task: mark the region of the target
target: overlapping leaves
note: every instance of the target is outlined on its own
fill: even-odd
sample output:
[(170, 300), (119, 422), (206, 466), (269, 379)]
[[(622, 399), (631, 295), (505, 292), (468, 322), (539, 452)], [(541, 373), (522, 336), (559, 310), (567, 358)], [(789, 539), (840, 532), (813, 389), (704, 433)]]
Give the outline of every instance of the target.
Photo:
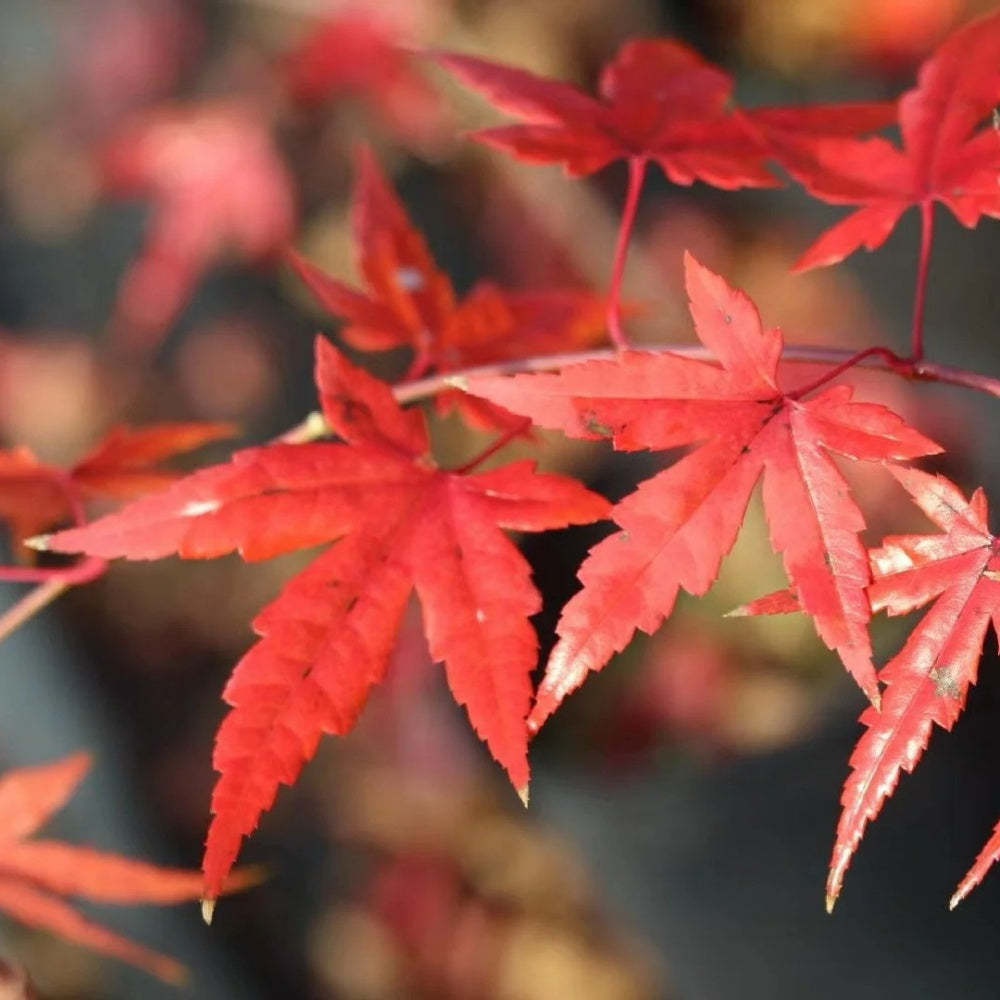
[(161, 488), (177, 477), (177, 473), (162, 466), (160, 462), (232, 434), (233, 426), (219, 423), (166, 423), (133, 429), (121, 426), (114, 428), (82, 458), (67, 469), (41, 462), (26, 448), (17, 448), (0, 452), (0, 521), (5, 522), (15, 556), (25, 552), (20, 543), (26, 538), (70, 520), (81, 518), (84, 501), (93, 498), (131, 499), (141, 494)]
[[(410, 376), (449, 371), (488, 362), (585, 347), (602, 336), (604, 301), (589, 292), (568, 289), (539, 292), (512, 292), (482, 280), (459, 300), (448, 276), (436, 266), (425, 242), (368, 152), (358, 154), (358, 177), (350, 216), (365, 288), (361, 291), (331, 277), (294, 252), (291, 261), (318, 301), (332, 314), (346, 322), (340, 334), (351, 346), (367, 351), (407, 346), (413, 353)], [(512, 426), (510, 415), (452, 392), (437, 396), (439, 408), (458, 407), (467, 420), (481, 427), (503, 429)]]

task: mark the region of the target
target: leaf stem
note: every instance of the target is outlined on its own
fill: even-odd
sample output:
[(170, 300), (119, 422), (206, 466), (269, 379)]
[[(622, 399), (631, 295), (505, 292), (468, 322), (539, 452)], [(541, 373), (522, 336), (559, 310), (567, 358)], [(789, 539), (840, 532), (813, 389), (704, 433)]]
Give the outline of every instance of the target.
[(613, 344), (620, 349), (628, 347), (628, 342), (621, 326), (621, 288), (631, 235), (636, 215), (640, 195), (643, 185), (647, 160), (645, 156), (637, 155), (628, 158), (628, 185), (616, 241), (608, 296), (607, 315), (608, 332)]
[(823, 374), (823, 375), (806, 385), (786, 394), (786, 398), (798, 399), (820, 388), (869, 358), (878, 357), (882, 359), (887, 369), (905, 377), (912, 374), (913, 364), (906, 359), (901, 358), (894, 352), (884, 347), (877, 346), (864, 349), (855, 353)]
[(924, 354), (923, 329), (927, 280), (933, 235), (933, 203), (929, 198), (920, 203), (921, 236), (914, 295), (914, 302), (911, 333), (911, 360), (922, 361)]
[[(907, 379), (950, 384), (986, 393), (1000, 399), (1000, 379), (948, 365), (921, 360), (910, 361), (883, 347), (869, 348), (859, 352), (836, 348), (792, 344), (785, 346), (781, 356), (781, 363), (844, 366), (886, 371)], [(510, 360), (436, 376), (395, 388), (395, 398), (403, 405), (434, 396), (451, 388), (464, 389), (467, 379), (532, 372), (545, 372), (588, 361), (615, 359), (617, 350), (604, 349)], [(668, 353), (716, 363), (718, 359), (701, 344), (642, 347), (650, 353)]]
[(532, 422), (530, 418), (525, 418), (498, 436), (496, 440), (467, 462), (451, 471), (457, 474), (466, 474), (499, 451), (517, 437), (523, 434), (531, 428)]

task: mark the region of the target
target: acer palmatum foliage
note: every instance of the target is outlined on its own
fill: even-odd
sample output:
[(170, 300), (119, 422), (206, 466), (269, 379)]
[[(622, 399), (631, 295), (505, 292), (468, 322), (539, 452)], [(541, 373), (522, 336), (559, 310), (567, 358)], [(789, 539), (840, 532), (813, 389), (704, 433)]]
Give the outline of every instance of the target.
[[(867, 729), (850, 757), (852, 772), (842, 793), (842, 808), (827, 886), (827, 906), (831, 909), (840, 891), (844, 874), (868, 821), (874, 818), (897, 784), (901, 770), (912, 771), (927, 744), (934, 724), (950, 730), (963, 708), (970, 683), (974, 683), (988, 626), (1000, 622), (1000, 542), (988, 531), (986, 495), (978, 489), (970, 501), (947, 479), (912, 469), (892, 469), (893, 473), (941, 534), (891, 536), (870, 553), (874, 581), (868, 590), (873, 610), (899, 616), (932, 604), (899, 652), (881, 669), (880, 680), (886, 685), (880, 713), (868, 709), (860, 719)], [(982, 875), (982, 858), (952, 898), (954, 906)]]
[(204, 861), (206, 905), (216, 898), (245, 838), (272, 804), (279, 785), (293, 783), (324, 733), (344, 734), (351, 730), (372, 688), (383, 678), (411, 591), (419, 595), (429, 650), (444, 666), (451, 691), (523, 799), (528, 798), (527, 717), (539, 641), (528, 619), (542, 607), (526, 561), (501, 529), (536, 531), (589, 522), (606, 514), (608, 502), (568, 477), (537, 472), (532, 462), (520, 461), (483, 472), (440, 469), (431, 457), (423, 414), (398, 407), (388, 386), (354, 366), (324, 339), (316, 338), (316, 379), (323, 415), (340, 442), (277, 443), (236, 453), (228, 464), (204, 469), (107, 517), (44, 539), (44, 548), (108, 558), (152, 559), (175, 553), (186, 558), (208, 558), (236, 550), (249, 561), (334, 541), (253, 622), (260, 639), (237, 665), (223, 695), (231, 708), (217, 735), (213, 763), (220, 776), (215, 787)]
[(569, 692), (626, 646), (637, 629), (653, 633), (671, 612), (679, 589), (701, 595), (714, 583), (722, 559), (734, 544), (753, 488), (761, 477), (772, 545), (780, 555), (804, 610), (811, 615), (821, 638), (834, 650), (871, 701), (879, 699), (867, 626), (869, 615), (867, 555), (858, 535), (866, 524), (829, 452), (867, 461), (906, 460), (941, 450), (884, 407), (853, 401), (850, 386), (834, 386), (807, 400), (778, 386), (778, 368), (784, 342), (780, 330), (765, 328), (751, 300), (689, 257), (686, 261), (687, 289), (697, 335), (715, 363), (665, 353), (621, 352), (613, 359), (565, 367), (558, 373), (468, 380), (467, 390), (575, 438), (610, 440), (618, 450), (667, 449), (696, 444), (701, 445), (619, 502), (611, 515), (622, 530), (594, 546), (579, 572), (584, 588), (565, 605), (557, 629), (560, 639), (550, 658), (529, 722), (537, 730)]
[[(61, 897), (81, 897), (94, 902), (135, 905), (141, 903), (169, 904), (199, 898), (203, 882), (198, 872), (159, 867), (113, 854), (52, 840), (28, 839), (65, 804), (90, 767), (88, 754), (78, 753), (52, 763), (10, 771), (0, 777), (0, 910), (19, 922), (42, 929), (80, 945), (132, 963), (167, 981), (181, 982), (186, 970), (175, 960), (131, 941), (87, 918)], [(235, 891), (257, 881), (259, 876), (246, 870), (232, 874), (225, 891)]]
[(291, 176), (277, 152), (259, 110), (236, 102), (205, 103), (193, 106), (166, 106), (138, 117), (116, 135), (103, 152), (105, 187), (115, 196), (148, 196), (152, 206), (143, 249), (122, 277), (115, 308), (115, 332), (122, 344), (148, 351), (158, 343), (193, 292), (204, 269), (230, 253), (250, 262), (277, 256), (294, 232), (295, 210)]
[(973, 227), (982, 215), (1000, 215), (1000, 138), (989, 119), (1000, 94), (1000, 14), (966, 26), (945, 41), (921, 69), (916, 86), (902, 96), (897, 105), (902, 148), (884, 138), (830, 138), (787, 146), (775, 141), (775, 151), (783, 166), (815, 197), (831, 203), (862, 206), (823, 234), (801, 257), (797, 266), (802, 269), (838, 262), (862, 246), (874, 250), (886, 240), (902, 214), (910, 207), (921, 208), (923, 226), (930, 227), (932, 203), (940, 201), (966, 226)]
[[(352, 231), (365, 289), (356, 289), (328, 275), (293, 251), (289, 259), (320, 305), (344, 323), (339, 335), (351, 346), (368, 352), (406, 346), (413, 354), (407, 375), (411, 378), (494, 362), (587, 347), (603, 336), (604, 298), (580, 289), (557, 289), (541, 292), (512, 292), (487, 281), (480, 281), (459, 298), (447, 274), (438, 268), (422, 238), (369, 152), (362, 150), (357, 157), (357, 180), (351, 206)], [(481, 428), (498, 430), (523, 429), (523, 421), (482, 401), (456, 391), (437, 393), (434, 404), (442, 412), (457, 408), (468, 423)]]
[[(636, 630), (652, 632), (670, 615), (679, 590), (704, 595), (740, 531), (749, 496), (761, 480), (771, 543), (784, 562), (790, 589), (743, 605), (741, 614), (804, 610), (870, 700), (851, 762), (827, 889), (831, 906), (866, 826), (921, 755), (933, 725), (952, 726), (975, 676), (988, 621), (995, 618), (999, 568), (983, 496), (902, 464), (940, 449), (883, 404), (858, 401), (840, 378), (862, 361), (907, 378), (944, 381), (1000, 396), (1000, 380), (925, 360), (923, 316), (936, 201), (969, 227), (1000, 212), (1000, 136), (987, 119), (1000, 98), (1000, 13), (956, 31), (922, 66), (916, 85), (897, 101), (747, 109), (733, 103), (731, 75), (673, 38), (626, 41), (601, 74), (595, 93), (475, 56), (432, 51), (430, 58), (519, 122), (481, 130), (473, 137), (528, 162), (559, 164), (576, 177), (625, 160), (628, 186), (606, 295), (571, 289), (516, 293), (483, 281), (459, 296), (370, 154), (360, 152), (350, 220), (362, 281), (356, 288), (293, 254), (292, 263), (320, 303), (344, 325), (340, 336), (357, 351), (407, 350), (411, 361), (403, 383), (392, 390), (318, 338), (316, 376), (322, 413), (271, 444), (245, 450), (93, 523), (34, 540), (37, 547), (104, 558), (210, 557), (237, 550), (249, 561), (323, 543), (329, 544), (253, 621), (258, 641), (237, 665), (223, 695), (230, 710), (216, 735), (214, 796), (201, 887), (208, 914), (242, 845), (283, 784), (293, 783), (324, 733), (347, 733), (386, 669), (411, 590), (420, 598), (427, 642), (473, 726), (523, 797), (527, 795), (529, 737), (585, 678), (630, 642)], [(807, 250), (799, 267), (835, 264), (859, 247), (878, 248), (907, 208), (919, 207), (922, 223), (909, 354), (874, 345), (858, 352), (804, 350), (765, 326), (749, 297), (688, 257), (687, 288), (698, 344), (668, 351), (631, 351), (621, 318), (621, 282), (647, 167), (652, 161), (678, 185), (699, 181), (725, 189), (778, 186), (777, 163), (818, 199), (858, 207)], [(230, 104), (161, 113), (118, 139), (115, 177), (121, 191), (151, 191), (158, 205), (146, 253), (127, 278), (118, 309), (136, 336), (156, 340), (201, 268), (230, 245), (247, 259), (269, 254), (290, 232), (291, 185), (264, 126)], [(477, 465), (536, 425), (625, 450), (690, 449), (613, 507), (568, 476), (542, 474), (524, 460), (477, 473)], [(619, 529), (592, 549), (579, 571), (582, 587), (561, 612), (556, 645), (533, 701), (531, 678), (539, 645), (529, 619), (541, 604), (526, 563), (504, 530), (542, 531), (609, 515)], [(391, 32), (368, 42), (392, 48), (393, 65), (328, 65), (329, 45), (370, 25), (344, 21), (292, 53), (281, 82), (306, 102), (355, 86), (383, 105), (419, 95), (410, 63)], [(68, 473), (47, 471), (24, 451), (0, 455), (0, 487), (17, 479), (29, 500), (0, 496), (0, 507), (16, 538), (80, 511), (77, 492), (114, 479), (98, 460)], [(865, 517), (832, 456), (885, 466), (941, 531), (928, 536), (891, 536), (870, 552), (861, 540)], [(501, 435), (472, 462), (451, 470), (433, 460), (423, 415), (398, 404), (427, 399)], [(930, 604), (899, 652), (877, 672), (867, 629), (872, 612), (902, 613)], [(996, 832), (956, 892), (953, 905), (977, 883), (1000, 851)], [(615, 351), (581, 358), (603, 314)], [(902, 144), (865, 134), (896, 121)], [(821, 376), (795, 377), (797, 361), (826, 364)], [(102, 454), (113, 470), (124, 462), (120, 441)], [(178, 135), (197, 153), (196, 164), (176, 152)], [(264, 211), (243, 216), (252, 199), (262, 199)], [(233, 162), (248, 167), (233, 185)]]

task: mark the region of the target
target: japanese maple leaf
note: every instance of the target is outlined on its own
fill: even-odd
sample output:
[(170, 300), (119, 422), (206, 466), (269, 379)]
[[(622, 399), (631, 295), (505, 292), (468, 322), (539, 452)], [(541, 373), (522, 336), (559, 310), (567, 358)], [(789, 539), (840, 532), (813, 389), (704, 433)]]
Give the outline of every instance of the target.
[(46, 548), (103, 557), (156, 558), (173, 553), (188, 558), (206, 558), (237, 550), (250, 561), (325, 542), (336, 542), (293, 579), (253, 622), (259, 639), (236, 667), (223, 695), (232, 708), (217, 734), (214, 765), (220, 776), (215, 787), (204, 862), (207, 915), (242, 842), (274, 800), (279, 784), (292, 784), (324, 733), (344, 734), (351, 729), (371, 690), (383, 677), (410, 592), (419, 594), (430, 652), (444, 664), (449, 686), (475, 729), (523, 796), (528, 780), (526, 724), (538, 641), (528, 618), (541, 608), (528, 563), (500, 529), (535, 531), (591, 521), (606, 514), (608, 503), (567, 477), (539, 474), (526, 460), (477, 474), (439, 469), (430, 456), (423, 414), (399, 409), (388, 386), (349, 364), (327, 341), (317, 339), (317, 382), (325, 420), (344, 442), (279, 443), (237, 452), (229, 463), (204, 469), (97, 522), (42, 540)]
[(393, 132), (406, 142), (422, 145), (442, 137), (447, 118), (441, 101), (427, 82), (412, 66), (412, 55), (404, 46), (405, 25), (387, 11), (377, 11), (358, 5), (343, 10), (318, 27), (282, 58), (282, 72), (293, 98), (302, 104), (311, 105), (346, 96), (360, 98), (367, 102)]
[[(423, 239), (368, 151), (361, 151), (357, 160), (358, 179), (352, 202), (351, 221), (365, 287), (360, 291), (331, 277), (292, 251), (289, 259), (319, 303), (346, 323), (340, 334), (351, 345), (364, 351), (406, 346), (415, 353), (410, 375), (422, 375), (431, 370), (443, 372), (504, 359), (582, 347), (593, 343), (603, 333), (605, 303), (600, 297), (583, 291), (510, 292), (486, 281), (478, 283), (459, 301), (448, 276), (438, 269)], [(482, 427), (505, 429), (511, 426), (510, 414), (450, 391), (436, 398), (438, 408), (459, 407), (466, 418)]]
[(450, 53), (434, 53), (433, 58), (468, 86), (486, 96), (496, 107), (525, 119), (526, 123), (478, 130), (473, 137), (531, 162), (561, 163), (571, 176), (591, 174), (618, 159), (639, 157), (655, 160), (673, 182), (687, 185), (698, 179), (719, 187), (772, 186), (779, 182), (764, 166), (741, 122), (728, 113), (733, 79), (680, 41), (665, 39), (635, 39), (625, 43), (600, 76), (596, 99), (575, 86), (480, 58)]
[[(169, 903), (198, 899), (203, 884), (200, 873), (156, 866), (96, 850), (51, 840), (29, 839), (66, 802), (89, 767), (89, 756), (80, 752), (53, 763), (10, 771), (0, 778), (0, 909), (16, 920), (138, 966), (163, 979), (176, 982), (184, 979), (185, 969), (173, 959), (135, 943), (84, 917), (60, 896), (81, 896), (96, 902), (120, 904)], [(252, 884), (258, 877), (251, 872), (234, 873), (225, 888), (227, 892)]]
[[(942, 530), (940, 534), (889, 536), (871, 555), (874, 578), (869, 594), (873, 611), (885, 610), (891, 615), (902, 615), (930, 604), (928, 611), (897, 654), (881, 670), (879, 679), (886, 684), (880, 711), (868, 708), (860, 720), (867, 728), (850, 757), (852, 771), (843, 789), (841, 812), (827, 885), (827, 907), (831, 909), (841, 890), (844, 874), (868, 824), (895, 789), (902, 771), (913, 772), (929, 740), (934, 723), (949, 731), (964, 707), (969, 685), (974, 683), (988, 624), (1000, 622), (1000, 541), (988, 531), (986, 496), (978, 489), (969, 501), (948, 479), (913, 469), (890, 469), (930, 520)], [(989, 863), (981, 858), (953, 899), (954, 904), (979, 880)]]
[(629, 642), (636, 628), (651, 634), (671, 612), (679, 589), (701, 595), (714, 583), (722, 557), (732, 548), (755, 483), (761, 476), (772, 544), (824, 642), (839, 653), (847, 668), (873, 702), (879, 698), (866, 625), (871, 614), (865, 589), (870, 579), (867, 555), (857, 536), (865, 522), (829, 452), (868, 462), (910, 458), (941, 450), (884, 407), (853, 401), (850, 386), (835, 386), (807, 401), (778, 387), (777, 370), (783, 344), (780, 329), (763, 329), (757, 310), (748, 297), (687, 256), (687, 288), (697, 335), (720, 363), (712, 364), (667, 353), (623, 352), (613, 360), (578, 363), (557, 373), (468, 380), (467, 390), (574, 438), (610, 439), (618, 449), (664, 449), (700, 443), (700, 447), (645, 482), (615, 507), (612, 516), (622, 530), (594, 546), (578, 573), (584, 587), (565, 605), (557, 629), (560, 639), (551, 656), (529, 723), (538, 728), (567, 694)]
[(796, 263), (798, 270), (835, 263), (863, 246), (872, 251), (886, 240), (902, 214), (910, 207), (920, 207), (925, 230), (929, 230), (934, 201), (946, 205), (963, 225), (973, 227), (982, 215), (1000, 216), (1000, 135), (985, 122), (1000, 97), (1000, 12), (970, 23), (949, 37), (921, 67), (916, 85), (897, 102), (902, 147), (884, 138), (825, 139), (810, 145), (798, 142), (784, 146), (777, 140), (772, 147), (781, 163), (814, 196), (830, 203), (862, 206), (822, 234)]
[(113, 428), (90, 452), (68, 469), (41, 462), (27, 449), (22, 447), (0, 452), (0, 521), (7, 522), (15, 554), (19, 554), (23, 540), (68, 519), (78, 518), (85, 499), (100, 497), (129, 499), (164, 486), (179, 474), (156, 463), (232, 434), (234, 428), (226, 423), (167, 423), (132, 429), (122, 426)]
[(820, 108), (774, 108), (737, 111), (731, 105), (733, 82), (731, 76), (679, 41), (665, 38), (627, 41), (600, 75), (597, 98), (571, 85), (483, 59), (451, 53), (433, 53), (433, 58), (500, 109), (525, 119), (525, 124), (480, 129), (471, 136), (527, 161), (562, 164), (571, 176), (590, 174), (621, 158), (656, 161), (672, 181), (686, 186), (697, 180), (725, 189), (749, 186), (774, 186), (780, 182), (763, 165), (770, 156), (769, 136), (854, 134), (880, 127), (891, 119), (891, 106), (875, 103), (825, 105)]
[(147, 195), (153, 204), (144, 247), (123, 276), (116, 305), (116, 322), (125, 341), (147, 347), (158, 340), (181, 309), (203, 271), (230, 252), (243, 260), (257, 261), (279, 253), (291, 237), (295, 222), (291, 180), (259, 112), (235, 103), (203, 104), (192, 107), (165, 107), (144, 115), (118, 133), (104, 152), (105, 186), (117, 196)]

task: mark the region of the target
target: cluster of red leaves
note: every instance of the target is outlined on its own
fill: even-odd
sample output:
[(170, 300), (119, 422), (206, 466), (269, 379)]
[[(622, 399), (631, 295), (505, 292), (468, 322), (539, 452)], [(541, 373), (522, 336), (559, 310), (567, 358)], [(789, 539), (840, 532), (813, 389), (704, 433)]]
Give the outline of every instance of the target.
[[(50, 764), (11, 771), (0, 777), (0, 909), (21, 923), (44, 929), (74, 942), (134, 964), (163, 979), (177, 983), (184, 979), (185, 969), (173, 959), (135, 943), (82, 916), (60, 896), (78, 896), (101, 903), (124, 904), (156, 903), (167, 904), (197, 899), (201, 891), (200, 873), (155, 866), (104, 852), (51, 840), (28, 839), (65, 804), (90, 766), (89, 756), (79, 753)], [(232, 875), (224, 891), (235, 891), (256, 881), (254, 873), (245, 871)]]
[[(391, 390), (318, 339), (316, 378), (326, 426), (340, 441), (277, 444), (246, 450), (93, 523), (37, 541), (38, 547), (105, 558), (210, 557), (237, 550), (248, 560), (332, 542), (253, 622), (259, 639), (237, 666), (223, 696), (232, 708), (218, 732), (214, 759), (218, 776), (204, 862), (204, 895), (208, 914), (240, 847), (283, 784), (292, 784), (324, 733), (347, 733), (385, 671), (409, 593), (417, 590), (431, 654), (444, 663), (451, 691), (520, 793), (527, 795), (527, 741), (569, 693), (629, 642), (636, 629), (651, 632), (671, 613), (679, 590), (705, 594), (740, 531), (750, 493), (761, 479), (772, 545), (783, 561), (792, 589), (744, 611), (804, 610), (871, 700), (848, 780), (828, 888), (831, 904), (863, 829), (926, 744), (933, 724), (952, 725), (975, 673), (1000, 571), (981, 493), (968, 503), (950, 482), (896, 464), (940, 450), (885, 406), (855, 401), (850, 386), (829, 384), (841, 367), (817, 384), (784, 387), (777, 376), (784, 346), (781, 331), (765, 328), (749, 298), (689, 257), (686, 278), (694, 325), (706, 359), (628, 350), (545, 374), (454, 379), (471, 396), (577, 438), (609, 441), (620, 450), (691, 448), (610, 510), (619, 530), (593, 548), (579, 572), (583, 587), (562, 610), (558, 639), (533, 704), (530, 677), (538, 645), (528, 618), (540, 607), (526, 562), (501, 529), (540, 531), (603, 517), (610, 506), (570, 478), (539, 474), (525, 461), (482, 472), (441, 469), (432, 459), (422, 414), (400, 409)], [(942, 200), (967, 224), (1000, 211), (1000, 141), (983, 120), (1000, 94), (1000, 14), (960, 30), (931, 57), (898, 107), (904, 148), (858, 135), (885, 123), (895, 108), (884, 104), (740, 110), (732, 106), (730, 76), (675, 41), (628, 42), (602, 75), (597, 99), (572, 86), (468, 56), (435, 54), (437, 61), (525, 123), (481, 131), (477, 137), (527, 160), (558, 163), (577, 176), (624, 158), (632, 164), (631, 217), (646, 161), (656, 161), (675, 182), (704, 181), (725, 188), (776, 184), (766, 162), (776, 159), (820, 198), (863, 206), (819, 240), (803, 264), (831, 263), (860, 246), (881, 244), (906, 206), (921, 205), (926, 227), (916, 295), (921, 310), (933, 201)], [(345, 322), (344, 339), (365, 350), (404, 346), (414, 351), (411, 377), (571, 344), (593, 297), (520, 296), (481, 285), (460, 302), (369, 157), (362, 155), (352, 217), (365, 287), (355, 290), (298, 259), (295, 264), (322, 303)], [(944, 534), (890, 538), (870, 552), (859, 539), (866, 522), (831, 454), (884, 465)], [(873, 609), (898, 614), (934, 602), (901, 651), (877, 675), (867, 628)], [(998, 832), (955, 895), (961, 899), (1000, 850)], [(494, 410), (488, 423), (509, 437), (517, 426)]]

